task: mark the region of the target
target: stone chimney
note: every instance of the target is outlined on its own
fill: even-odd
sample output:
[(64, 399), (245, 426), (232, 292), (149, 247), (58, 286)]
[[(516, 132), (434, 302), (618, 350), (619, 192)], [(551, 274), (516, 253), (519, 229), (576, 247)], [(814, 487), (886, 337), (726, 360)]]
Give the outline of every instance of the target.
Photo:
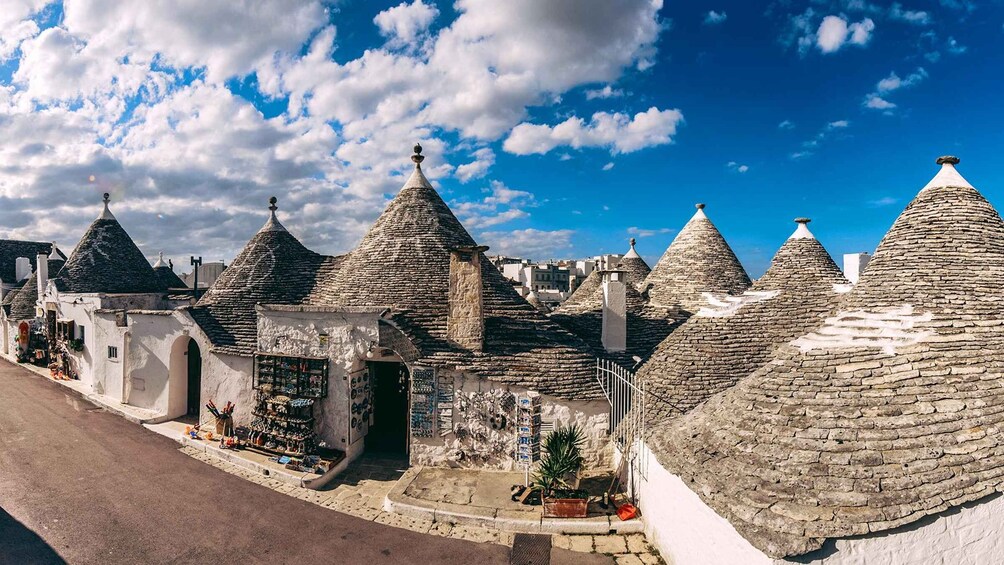
[(871, 258), (870, 254), (865, 251), (860, 253), (844, 254), (843, 259), (843, 269), (845, 278), (852, 284), (857, 284), (860, 276), (864, 271)]
[(603, 280), (602, 285), (603, 294), (601, 339), (604, 349), (608, 352), (622, 352), (626, 350), (627, 332), (626, 272), (619, 270), (609, 270), (602, 273)]
[[(36, 276), (38, 299), (43, 300), (45, 290), (49, 276), (48, 267), (49, 255), (40, 250), (36, 257)], [(55, 244), (53, 243), (52, 249), (55, 250)]]
[(30, 259), (27, 257), (16, 257), (15, 268), (16, 282), (22, 281), (30, 277), (32, 271)]
[(447, 336), (450, 341), (459, 346), (472, 351), (482, 351), (484, 342), (484, 314), (482, 272), (480, 254), (490, 249), (486, 246), (472, 246), (451, 250), (449, 280), (449, 310), (447, 326)]

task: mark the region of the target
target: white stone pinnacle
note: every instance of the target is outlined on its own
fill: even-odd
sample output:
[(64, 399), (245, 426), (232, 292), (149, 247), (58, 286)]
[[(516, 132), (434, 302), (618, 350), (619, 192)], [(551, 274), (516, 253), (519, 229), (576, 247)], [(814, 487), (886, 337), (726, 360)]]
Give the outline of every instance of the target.
[(163, 252), (159, 252), (158, 260), (156, 262), (153, 266), (156, 270), (156, 268), (167, 267), (167, 264), (164, 262), (163, 257)]
[(961, 187), (974, 188), (970, 183), (963, 178), (956, 169), (953, 163), (949, 162), (943, 162), (940, 170), (922, 190), (939, 187)]
[(799, 223), (796, 229), (788, 239), (815, 239), (813, 234), (811, 232), (807, 227), (806, 223)]

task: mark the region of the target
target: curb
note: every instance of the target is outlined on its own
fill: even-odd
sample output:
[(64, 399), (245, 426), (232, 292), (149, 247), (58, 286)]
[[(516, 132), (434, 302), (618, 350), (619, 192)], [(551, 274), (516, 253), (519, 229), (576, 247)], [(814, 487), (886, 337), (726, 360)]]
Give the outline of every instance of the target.
[(580, 519), (543, 518), (535, 512), (462, 505), (418, 499), (407, 495), (406, 491), (423, 468), (411, 467), (398, 481), (384, 500), (383, 508), (387, 512), (434, 522), (474, 526), (494, 530), (519, 533), (568, 534), (589, 534), (594, 535), (644, 533), (644, 523), (639, 519), (623, 522), (615, 517), (604, 516)]

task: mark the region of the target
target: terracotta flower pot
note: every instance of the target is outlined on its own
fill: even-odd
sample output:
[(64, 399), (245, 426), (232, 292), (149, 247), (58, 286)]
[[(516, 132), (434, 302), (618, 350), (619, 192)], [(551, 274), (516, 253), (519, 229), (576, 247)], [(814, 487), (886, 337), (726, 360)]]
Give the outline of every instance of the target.
[(544, 517), (565, 518), (587, 518), (588, 498), (545, 498), (543, 499), (544, 513)]

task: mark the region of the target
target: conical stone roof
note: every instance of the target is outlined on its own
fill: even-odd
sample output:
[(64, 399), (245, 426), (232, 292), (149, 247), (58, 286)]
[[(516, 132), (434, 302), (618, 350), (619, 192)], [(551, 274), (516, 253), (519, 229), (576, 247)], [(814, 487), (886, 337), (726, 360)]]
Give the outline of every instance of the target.
[[(550, 315), (553, 320), (588, 343), (598, 355), (615, 361), (627, 367), (634, 367), (634, 356), (646, 359), (656, 346), (680, 324), (686, 316), (679, 309), (654, 306), (638, 291), (637, 286), (643, 283), (648, 272), (648, 266), (635, 250), (635, 240), (631, 239), (629, 251), (615, 269), (625, 271), (627, 308), (627, 348), (625, 352), (611, 353), (605, 351), (602, 345), (602, 318), (603, 300), (602, 271), (597, 269), (592, 272), (580, 288)], [(591, 288), (589, 294), (583, 293)]]
[(136, 245), (109, 210), (109, 196), (106, 192), (104, 196), (104, 208), (102, 214), (92, 223), (79, 242), (55, 280), (56, 285), (60, 292), (79, 293), (156, 293), (162, 290), (159, 282), (150, 264)]
[(648, 401), (646, 416), (655, 422), (689, 411), (715, 394), (733, 386), (769, 360), (775, 348), (817, 327), (834, 308), (849, 287), (845, 278), (826, 250), (807, 228), (808, 219), (799, 218), (797, 229), (776, 253), (766, 273), (752, 285), (751, 289), (736, 297), (726, 297), (716, 304), (706, 306), (665, 339), (638, 372), (638, 378), (645, 382)]
[(160, 253), (157, 261), (153, 267), (155, 273), (160, 283), (163, 290), (174, 289), (183, 289), (188, 287), (173, 270), (171, 266), (163, 261), (163, 253)]
[[(36, 318), (36, 308), (39, 297), (38, 292), (37, 268), (17, 293), (10, 303), (10, 309), (7, 319), (16, 321), (25, 320), (31, 320)], [(53, 253), (47, 261), (47, 268), (50, 278), (58, 275), (66, 263), (57, 253)]]
[(550, 313), (550, 309), (538, 297), (534, 291), (530, 291), (525, 298), (526, 298), (527, 302), (540, 312), (545, 315)]
[(475, 242), (423, 174), (419, 164), (424, 157), (419, 152), (414, 157), (416, 167), (404, 186), (337, 272), (318, 294), (318, 299), (328, 304), (351, 306), (384, 306), (391, 308), (394, 322), (404, 332), (421, 355), (420, 362), (471, 371), (483, 377), (566, 398), (595, 398), (602, 394), (595, 382), (595, 359), (584, 343), (548, 320), (515, 291), (494, 265), (479, 251), (482, 269), (485, 327), (483, 352), (464, 351), (449, 342), (446, 335), (449, 301), (449, 265), (451, 250), (474, 247)]
[(640, 291), (644, 290), (644, 283), (652, 269), (637, 252), (635, 248), (636, 240), (631, 237), (629, 251), (625, 254), (617, 265), (616, 269), (625, 271), (627, 282)]
[(1004, 223), (991, 205), (954, 170), (955, 158), (941, 158), (942, 170), (906, 208), (883, 239), (862, 279), (821, 327), (779, 348), (770, 363), (688, 414), (652, 431), (651, 446), (662, 464), (678, 476), (716, 512), (727, 519), (750, 542), (771, 557), (798, 555), (817, 549), (827, 539), (882, 532), (1004, 490), (1004, 439), (998, 431), (1004, 423), (1004, 301)]
[(276, 198), (270, 199), (270, 215), (265, 224), (251, 239), (228, 267), (189, 312), (210, 339), (216, 352), (244, 356), (253, 355), (257, 345), (257, 304), (292, 305), (306, 302), (320, 279), (330, 276), (341, 261), (341, 257), (330, 257), (318, 254), (306, 248), (282, 226), (276, 217)]
[(740, 294), (750, 287), (751, 281), (738, 259), (718, 230), (705, 214), (703, 204), (697, 204), (697, 211), (675, 238), (646, 279), (645, 284), (650, 299), (653, 304), (669, 307), (680, 306), (690, 313), (695, 312), (704, 304), (703, 293), (715, 293)]

